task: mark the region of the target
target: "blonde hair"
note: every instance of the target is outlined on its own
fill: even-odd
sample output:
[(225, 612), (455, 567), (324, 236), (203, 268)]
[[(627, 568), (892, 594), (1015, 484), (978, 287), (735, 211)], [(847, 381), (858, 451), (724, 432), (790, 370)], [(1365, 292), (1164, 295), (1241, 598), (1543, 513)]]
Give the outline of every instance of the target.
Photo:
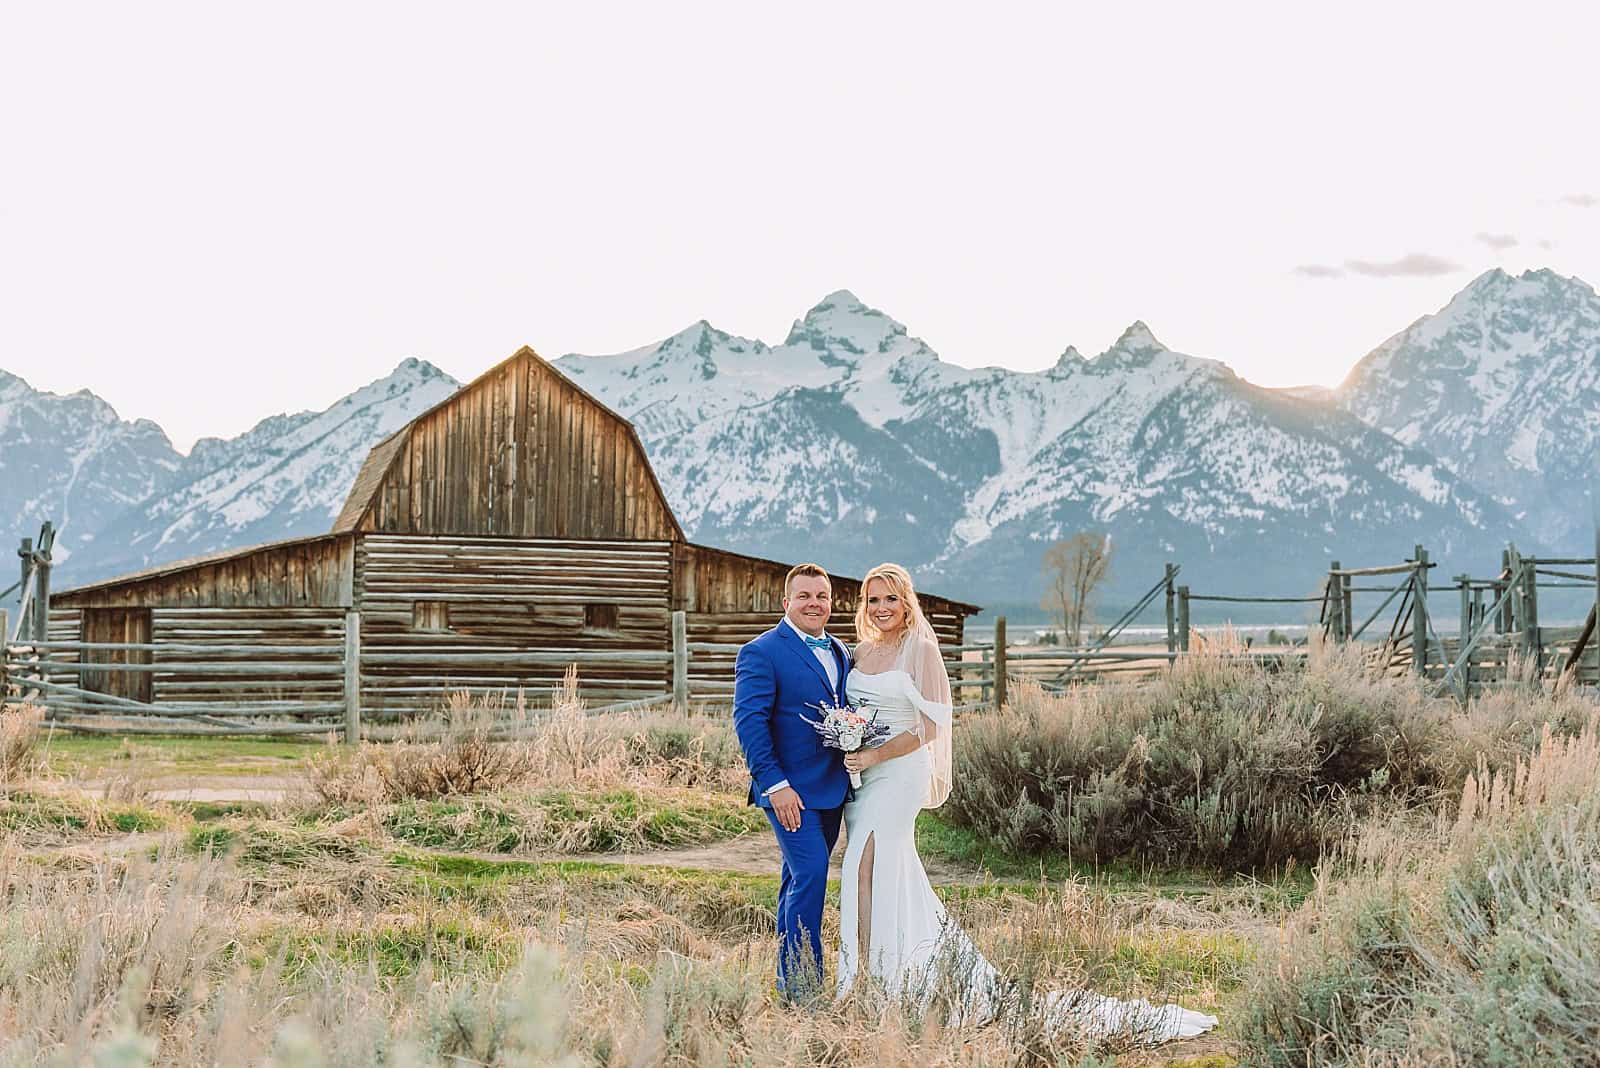
[(893, 563), (883, 563), (872, 568), (862, 580), (855, 620), (856, 642), (882, 640), (883, 634), (870, 618), (868, 610), (868, 584), (875, 579), (881, 579), (888, 587), (890, 593), (898, 596), (905, 613), (904, 634), (932, 636), (933, 632), (923, 613), (909, 573), (904, 567)]

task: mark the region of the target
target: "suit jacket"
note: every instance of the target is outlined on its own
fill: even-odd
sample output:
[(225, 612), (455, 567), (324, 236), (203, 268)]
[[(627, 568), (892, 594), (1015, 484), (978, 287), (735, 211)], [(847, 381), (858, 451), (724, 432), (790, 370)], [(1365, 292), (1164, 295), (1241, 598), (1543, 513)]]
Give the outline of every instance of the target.
[(822, 703), (842, 704), (845, 680), (849, 670), (849, 655), (843, 643), (831, 637), (839, 683), (832, 688), (822, 664), (790, 625), (782, 623), (743, 646), (737, 657), (734, 702), (734, 726), (752, 776), (750, 803), (770, 807), (765, 792), (786, 778), (808, 809), (835, 809), (845, 802), (849, 781), (839, 750), (825, 748), (813, 727), (804, 720), (822, 718), (816, 706)]

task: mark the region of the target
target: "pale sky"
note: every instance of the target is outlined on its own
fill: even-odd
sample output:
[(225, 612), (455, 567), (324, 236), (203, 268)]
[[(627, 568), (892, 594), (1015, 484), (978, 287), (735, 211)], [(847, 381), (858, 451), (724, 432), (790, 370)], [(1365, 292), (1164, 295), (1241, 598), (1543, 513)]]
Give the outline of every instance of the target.
[(1044, 368), (1069, 344), (1092, 356), (1138, 318), (1174, 349), (1220, 359), (1261, 385), (1337, 384), (1360, 356), (1490, 268), (1549, 267), (1600, 285), (1600, 117), (1592, 51), (1600, 26), (1592, 5), (1390, 3), (1264, 5), (758, 4), (162, 4), (7, 4), (0, 55), (0, 367), (56, 392), (92, 388), (126, 416), (155, 418), (185, 450), (198, 435), (234, 435), (276, 411), (319, 408), (417, 355), (466, 380), (526, 343), (545, 355), (616, 352), (656, 341), (703, 317), (725, 330), (774, 342), (826, 292), (848, 287), (957, 364)]

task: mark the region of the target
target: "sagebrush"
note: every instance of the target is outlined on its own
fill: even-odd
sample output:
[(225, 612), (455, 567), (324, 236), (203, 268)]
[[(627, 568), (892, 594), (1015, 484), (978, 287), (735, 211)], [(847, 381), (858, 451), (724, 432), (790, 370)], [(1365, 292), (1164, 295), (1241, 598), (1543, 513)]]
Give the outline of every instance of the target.
[(1485, 760), (1466, 782), (1457, 811), (1426, 819), (1394, 819), (1370, 827), (1348, 853), (1325, 867), (1316, 892), (1285, 929), (1281, 947), (1264, 958), (1242, 1022), (1254, 1064), (1276, 1068), (1342, 1068), (1444, 1064), (1510, 1068), (1594, 1064), (1600, 1047), (1600, 738), (1590, 726), (1575, 737), (1562, 737), (1547, 727), (1534, 755), (1496, 773)]
[(955, 790), (948, 805), (952, 818), (1018, 852), (1057, 851), (1087, 863), (1125, 859), (1249, 870), (1291, 862), (1311, 863), (1380, 808), (1436, 803), (1460, 787), (1481, 759), (1491, 770), (1509, 766), (1531, 749), (1546, 726), (1569, 737), (1595, 716), (1595, 703), (1563, 685), (1550, 694), (1508, 693), (1477, 700), (1464, 710), (1451, 699), (1430, 697), (1410, 678), (1372, 677), (1356, 652), (1319, 646), (1305, 668), (1275, 671), (1240, 659), (1203, 652), (1181, 659), (1163, 677), (1133, 685), (1080, 686), (1058, 696), (1025, 685), (1004, 712), (964, 717), (957, 729)]

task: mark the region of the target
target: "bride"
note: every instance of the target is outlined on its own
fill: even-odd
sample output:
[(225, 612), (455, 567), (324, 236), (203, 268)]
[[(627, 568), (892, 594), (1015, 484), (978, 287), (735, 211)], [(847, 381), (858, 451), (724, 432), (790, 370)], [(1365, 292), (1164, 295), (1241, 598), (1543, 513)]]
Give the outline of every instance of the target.
[[(955, 979), (954, 1017), (963, 1022), (985, 1022), (1016, 1006), (1018, 990), (1001, 977), (947, 913), (932, 888), (915, 848), (915, 822), (920, 809), (940, 806), (952, 787), (952, 701), (949, 681), (935, 635), (923, 615), (908, 571), (888, 562), (872, 569), (864, 579), (855, 622), (858, 642), (847, 681), (848, 697), (890, 727), (891, 736), (880, 746), (847, 754), (844, 765), (863, 782), (843, 811), (847, 840), (841, 884), (841, 935), (837, 993), (842, 997), (853, 988), (862, 969), (892, 997), (907, 997), (927, 1006), (940, 982)], [(1049, 1026), (1078, 1027), (1095, 1034), (1131, 1033), (1151, 1043), (1196, 1035), (1215, 1026), (1217, 1018), (1173, 1006), (1080, 993), (1047, 995), (1042, 1004)]]

